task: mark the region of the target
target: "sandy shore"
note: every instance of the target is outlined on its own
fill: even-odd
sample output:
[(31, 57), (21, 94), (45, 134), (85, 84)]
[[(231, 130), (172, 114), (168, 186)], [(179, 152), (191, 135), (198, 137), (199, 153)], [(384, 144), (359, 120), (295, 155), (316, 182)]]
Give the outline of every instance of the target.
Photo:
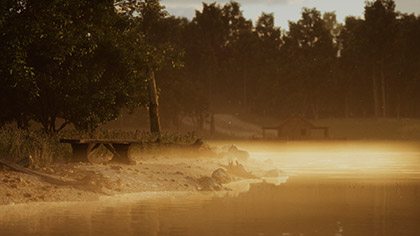
[[(36, 176), (17, 172), (4, 167), (0, 167), (0, 205), (12, 205), (22, 203), (42, 202), (93, 201), (105, 197), (134, 193), (195, 192), (201, 190), (197, 179), (211, 175), (213, 171), (233, 160), (231, 155), (211, 157), (205, 156), (183, 157), (179, 155), (159, 154), (136, 158), (136, 165), (128, 165), (113, 163), (102, 164), (80, 163), (54, 164), (44, 168), (38, 168), (37, 171), (57, 177), (78, 180), (85, 184), (77, 186), (62, 186), (48, 183)], [(233, 188), (244, 189), (243, 185), (237, 183), (244, 179), (238, 176), (232, 176), (232, 183), (223, 190), (228, 190)], [(261, 167), (257, 167), (253, 164), (242, 162), (245, 168), (261, 176), (265, 171)]]

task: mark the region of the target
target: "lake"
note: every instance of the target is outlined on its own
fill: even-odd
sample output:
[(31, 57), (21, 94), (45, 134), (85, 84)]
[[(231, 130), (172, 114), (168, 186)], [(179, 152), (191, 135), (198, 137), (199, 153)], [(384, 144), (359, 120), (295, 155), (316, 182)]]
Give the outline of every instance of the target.
[(322, 236), (357, 235), (420, 235), (420, 154), (416, 143), (405, 143), (385, 142), (381, 143), (346, 142), (342, 143), (317, 143), (313, 144), (295, 143), (241, 143), (250, 152), (256, 165), (260, 162), (283, 171), (282, 183), (278, 185), (267, 183), (251, 184), (249, 190), (239, 193), (228, 192), (218, 193), (168, 193), (147, 193), (110, 198), (106, 198), (100, 201), (83, 203), (43, 203), (0, 207), (0, 235), (213, 235), (297, 235), (318, 235)]

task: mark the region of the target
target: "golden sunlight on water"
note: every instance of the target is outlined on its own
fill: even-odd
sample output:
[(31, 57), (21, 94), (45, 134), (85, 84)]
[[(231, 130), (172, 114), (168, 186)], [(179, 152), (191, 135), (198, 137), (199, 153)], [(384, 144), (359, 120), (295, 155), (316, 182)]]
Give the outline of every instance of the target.
[(402, 174), (406, 176), (413, 174), (420, 174), (420, 143), (388, 142), (317, 142), (313, 143), (285, 142), (282, 143), (273, 142), (269, 143), (242, 143), (243, 147), (251, 152), (251, 156), (258, 160), (262, 160), (280, 169), (288, 171), (292, 174), (305, 173), (332, 174), (330, 173), (347, 173), (353, 175), (352, 177), (360, 177), (360, 174), (378, 174), (389, 175)]
[(251, 235), (292, 236), (315, 235), (319, 236), (378, 235), (420, 235), (420, 155), (418, 146), (414, 143), (372, 143), (349, 142), (345, 143), (318, 143), (314, 144), (292, 143), (239, 143), (240, 147), (250, 151), (252, 159), (249, 163), (263, 167), (278, 168), (285, 174), (287, 181), (280, 181), (280, 186), (268, 183), (251, 184), (250, 190), (238, 194), (197, 192), (193, 193), (162, 194), (152, 193), (146, 197), (135, 195), (125, 198), (109, 198), (97, 202), (79, 203), (41, 204), (29, 206), (16, 206), (2, 207), (0, 214), (0, 235), (195, 235)]

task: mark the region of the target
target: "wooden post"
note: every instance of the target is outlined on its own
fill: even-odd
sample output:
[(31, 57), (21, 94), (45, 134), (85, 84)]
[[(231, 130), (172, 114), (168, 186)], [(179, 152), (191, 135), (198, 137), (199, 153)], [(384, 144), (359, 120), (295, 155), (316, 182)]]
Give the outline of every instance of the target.
[(211, 136), (214, 136), (215, 134), (215, 130), (216, 132), (215, 128), (215, 124), (214, 113), (211, 113), (210, 128), (210, 132)]
[(73, 150), (71, 162), (89, 162), (88, 157), (88, 150), (89, 144), (87, 143), (71, 143), (72, 148)]
[[(121, 163), (126, 164), (131, 164), (131, 162), (129, 156), (129, 152), (130, 144), (113, 144), (111, 148), (111, 145), (109, 144), (108, 143), (109, 147), (106, 147), (113, 152), (114, 156), (113, 155), (112, 161)], [(113, 151), (112, 149), (113, 146)]]
[(150, 130), (152, 134), (157, 134), (160, 139), (161, 133), (160, 119), (159, 112), (159, 108), (157, 91), (155, 78), (153, 69), (149, 69), (148, 72), (148, 82), (149, 102), (149, 110), (150, 126)]

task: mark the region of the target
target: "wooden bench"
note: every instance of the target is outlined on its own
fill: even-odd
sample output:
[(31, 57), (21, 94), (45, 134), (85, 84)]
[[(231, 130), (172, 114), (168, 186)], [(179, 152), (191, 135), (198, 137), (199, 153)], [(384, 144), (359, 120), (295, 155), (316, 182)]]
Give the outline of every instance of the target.
[(101, 145), (102, 145), (112, 152), (113, 156), (112, 161), (127, 164), (131, 164), (132, 162), (129, 156), (129, 149), (132, 144), (142, 144), (142, 141), (136, 140), (129, 140), (107, 139), (60, 139), (60, 143), (67, 143), (71, 144), (73, 150), (72, 157), (71, 161), (76, 162), (89, 162), (88, 158), (91, 153)]

